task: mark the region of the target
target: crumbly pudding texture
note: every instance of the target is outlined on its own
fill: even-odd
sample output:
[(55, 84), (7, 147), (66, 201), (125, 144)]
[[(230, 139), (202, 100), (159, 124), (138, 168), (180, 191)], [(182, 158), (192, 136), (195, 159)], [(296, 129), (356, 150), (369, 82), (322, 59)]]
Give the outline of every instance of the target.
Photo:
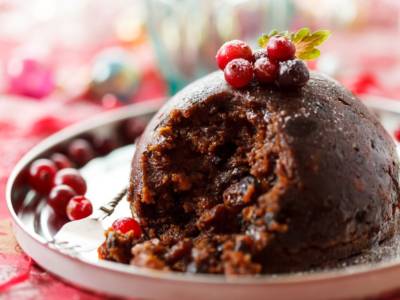
[(143, 236), (135, 239), (131, 233), (122, 234), (112, 230), (107, 231), (105, 243), (99, 248), (100, 258), (156, 269), (195, 273), (247, 274), (300, 271), (319, 266), (348, 257), (392, 236), (394, 232), (399, 193), (398, 183), (399, 167), (394, 144), (375, 117), (370, 114), (362, 103), (335, 81), (325, 76), (313, 73), (304, 88), (284, 91), (277, 88), (254, 83), (242, 89), (232, 89), (224, 80), (221, 72), (216, 72), (192, 84), (170, 100), (151, 121), (138, 143), (132, 164), (129, 198), (133, 215), (137, 217), (143, 230)]

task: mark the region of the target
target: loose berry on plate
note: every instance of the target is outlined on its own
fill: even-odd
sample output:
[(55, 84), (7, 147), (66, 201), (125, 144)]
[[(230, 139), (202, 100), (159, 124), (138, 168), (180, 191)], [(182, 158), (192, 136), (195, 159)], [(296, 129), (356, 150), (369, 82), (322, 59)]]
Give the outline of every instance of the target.
[(135, 219), (127, 217), (123, 218), (121, 218), (114, 221), (112, 225), (113, 229), (122, 233), (128, 233), (129, 231), (133, 231), (134, 237), (138, 238), (140, 237), (142, 233), (141, 228), (139, 224)]
[(80, 166), (84, 165), (94, 157), (94, 152), (92, 147), (88, 141), (84, 139), (76, 139), (71, 142), (71, 143), (68, 148), (68, 154), (71, 159)]
[(86, 182), (79, 172), (78, 170), (71, 168), (67, 168), (59, 171), (56, 173), (54, 181), (54, 185), (67, 185), (73, 189), (78, 195), (83, 195), (86, 193), (87, 187)]
[(268, 56), (271, 60), (280, 61), (284, 61), (294, 59), (296, 51), (295, 45), (289, 40), (287, 38), (280, 36), (275, 36), (271, 37), (267, 45), (267, 50)]
[(254, 61), (253, 60), (252, 50), (249, 45), (242, 41), (238, 40), (233, 40), (225, 43), (221, 46), (217, 53), (216, 58), (217, 63), (219, 68), (223, 71), (228, 63), (235, 59), (241, 58), (250, 62)]
[(396, 129), (394, 132), (394, 136), (397, 142), (400, 142), (400, 128)]
[(68, 203), (66, 208), (66, 212), (68, 217), (70, 221), (82, 219), (92, 214), (93, 210), (92, 204), (91, 203), (86, 197), (82, 196), (76, 196), (72, 198), (71, 198)]
[(122, 122), (122, 123), (119, 129), (119, 133), (121, 136), (122, 140), (126, 143), (133, 143), (137, 137), (138, 138), (141, 135), (144, 130), (145, 126), (145, 122), (136, 118), (132, 118)]
[(252, 64), (248, 61), (244, 59), (240, 58), (239, 59), (235, 59), (229, 62), (226, 66), (224, 72), (225, 79), (232, 87), (236, 88), (240, 88), (248, 85), (253, 78), (254, 73)]
[(305, 85), (309, 79), (310, 76), (309, 71), (305, 63), (301, 60), (295, 59), (296, 60), (291, 60), (280, 62), (279, 67), (279, 72), (277, 82), (279, 86), (284, 87), (301, 87)]
[(49, 194), (47, 202), (57, 214), (61, 216), (66, 217), (66, 208), (68, 203), (70, 199), (76, 196), (76, 192), (70, 187), (66, 185), (58, 185), (54, 187), (53, 187)]
[(279, 65), (277, 63), (270, 61), (267, 57), (263, 57), (259, 59), (254, 63), (254, 73), (257, 80), (262, 83), (271, 83), (275, 81), (277, 77), (279, 69)]
[(266, 49), (258, 49), (254, 52), (253, 56), (253, 60), (256, 61), (261, 58), (268, 57)]
[(109, 153), (116, 148), (117, 148), (118, 144), (115, 138), (114, 138), (110, 136), (96, 136), (93, 141), (93, 146), (96, 152), (100, 155), (105, 155)]
[(45, 159), (39, 159), (34, 161), (30, 167), (29, 172), (29, 183), (32, 188), (39, 193), (47, 195), (51, 189), (53, 185), (55, 175), (57, 171), (57, 167), (51, 160)]
[(51, 159), (57, 167), (59, 170), (67, 168), (71, 168), (73, 165), (72, 163), (64, 154), (60, 153), (55, 153), (51, 155)]

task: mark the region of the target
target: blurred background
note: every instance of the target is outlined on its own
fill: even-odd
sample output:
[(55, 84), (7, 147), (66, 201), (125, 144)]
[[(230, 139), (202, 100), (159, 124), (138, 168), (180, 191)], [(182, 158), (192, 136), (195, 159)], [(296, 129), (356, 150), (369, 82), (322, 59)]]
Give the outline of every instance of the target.
[(33, 102), (64, 101), (89, 101), (106, 109), (150, 98), (172, 94), (194, 79), (216, 69), (214, 58), (216, 51), (224, 41), (236, 38), (242, 39), (255, 45), (256, 38), (262, 33), (274, 29), (296, 29), (305, 26), (315, 29), (325, 28), (333, 32), (331, 39), (324, 45), (321, 58), (311, 63), (309, 67), (321, 70), (337, 78), (358, 94), (368, 93), (394, 98), (400, 98), (400, 2), (396, 0), (182, 0), (113, 0), (31, 0), (0, 0), (0, 90), (3, 95), (20, 96)]
[(139, 101), (163, 97), (173, 94), (189, 82), (206, 73), (216, 69), (214, 59), (216, 51), (223, 42), (235, 38), (242, 39), (255, 46), (259, 35), (274, 28), (295, 30), (304, 26), (314, 29), (329, 29), (333, 33), (330, 39), (323, 45), (321, 58), (310, 63), (310, 68), (320, 70), (335, 77), (362, 98), (374, 97), (379, 98), (400, 99), (400, 1), (396, 0), (157, 0), (30, 0), (0, 0), (0, 155), (9, 159), (0, 160), (0, 174), (6, 174), (20, 155), (42, 138), (70, 124), (101, 112)]

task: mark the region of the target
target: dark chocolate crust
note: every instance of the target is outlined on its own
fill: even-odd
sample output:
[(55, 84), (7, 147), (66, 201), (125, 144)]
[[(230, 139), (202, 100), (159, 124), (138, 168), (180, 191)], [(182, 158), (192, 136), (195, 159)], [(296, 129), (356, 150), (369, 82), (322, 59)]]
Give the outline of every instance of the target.
[[(157, 254), (147, 246), (146, 251), (161, 261), (165, 269), (193, 272), (239, 274), (299, 271), (353, 255), (372, 245), (393, 235), (399, 195), (398, 181), (399, 165), (394, 143), (378, 121), (361, 102), (337, 82), (321, 74), (313, 73), (306, 86), (296, 90), (283, 90), (270, 86), (262, 86), (256, 83), (243, 89), (233, 89), (225, 82), (222, 72), (215, 72), (193, 83), (170, 100), (151, 121), (140, 139), (133, 159), (129, 195), (133, 214), (139, 218), (147, 240), (156, 238)], [(167, 258), (174, 247), (183, 248), (173, 260)], [(140, 250), (133, 251), (132, 264)]]

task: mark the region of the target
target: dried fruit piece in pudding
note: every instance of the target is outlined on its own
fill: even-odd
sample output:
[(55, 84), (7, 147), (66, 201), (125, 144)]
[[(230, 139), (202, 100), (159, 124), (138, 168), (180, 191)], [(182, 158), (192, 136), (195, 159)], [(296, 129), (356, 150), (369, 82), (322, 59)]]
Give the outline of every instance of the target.
[(228, 63), (235, 59), (241, 58), (251, 62), (253, 61), (253, 56), (252, 51), (248, 44), (242, 41), (238, 40), (233, 40), (225, 43), (221, 46), (217, 53), (216, 58), (217, 63), (219, 68), (222, 70), (225, 68)]
[(76, 196), (76, 192), (70, 187), (66, 185), (58, 185), (54, 187), (53, 187), (49, 194), (47, 202), (52, 208), (58, 216), (66, 217), (66, 208), (69, 201), (75, 196)]
[(85, 179), (82, 177), (78, 170), (71, 168), (67, 168), (59, 171), (57, 173), (54, 180), (54, 184), (57, 185), (67, 185), (71, 187), (78, 195), (83, 195), (86, 193), (87, 187)]
[(225, 80), (232, 86), (236, 88), (241, 88), (249, 84), (253, 78), (254, 72), (251, 63), (244, 59), (234, 59), (228, 63), (224, 70)]
[(68, 217), (71, 221), (85, 218), (92, 214), (93, 210), (92, 204), (91, 203), (86, 197), (82, 196), (76, 196), (69, 200), (66, 208), (66, 212)]
[(112, 227), (114, 230), (119, 232), (125, 234), (133, 230), (133, 234), (135, 238), (139, 238), (140, 237), (142, 233), (141, 228), (138, 222), (134, 219), (129, 217), (124, 217), (126, 218), (121, 218), (114, 221), (112, 225)]
[(53, 185), (54, 177), (57, 171), (57, 167), (51, 160), (45, 159), (39, 159), (34, 161), (30, 167), (29, 172), (29, 183), (32, 188), (39, 193), (47, 195), (51, 189)]

